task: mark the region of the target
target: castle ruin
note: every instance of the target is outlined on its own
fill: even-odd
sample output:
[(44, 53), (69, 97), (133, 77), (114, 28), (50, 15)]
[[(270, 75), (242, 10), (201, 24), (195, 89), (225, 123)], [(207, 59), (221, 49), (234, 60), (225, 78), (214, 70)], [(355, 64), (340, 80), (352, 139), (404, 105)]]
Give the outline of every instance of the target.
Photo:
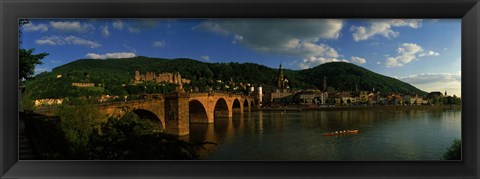
[(158, 83), (165, 83), (184, 84), (188, 84), (192, 81), (187, 79), (182, 79), (180, 74), (179, 72), (173, 73), (161, 73), (157, 75), (155, 72), (147, 72), (146, 74), (142, 74), (138, 71), (135, 71), (135, 76), (134, 83), (139, 84), (137, 83), (142, 83), (148, 81), (152, 81)]

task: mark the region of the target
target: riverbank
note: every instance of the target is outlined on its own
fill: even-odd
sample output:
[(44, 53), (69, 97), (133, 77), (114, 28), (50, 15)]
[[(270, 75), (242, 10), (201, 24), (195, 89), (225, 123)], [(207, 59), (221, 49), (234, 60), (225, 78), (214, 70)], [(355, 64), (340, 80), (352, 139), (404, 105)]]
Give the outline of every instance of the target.
[(267, 108), (255, 109), (253, 110), (260, 111), (292, 111), (313, 110), (332, 111), (355, 110), (448, 110), (446, 109), (455, 110), (462, 110), (462, 106), (460, 105), (431, 105), (409, 106), (399, 106), (394, 105), (390, 106), (326, 106), (312, 107), (292, 106), (276, 108)]

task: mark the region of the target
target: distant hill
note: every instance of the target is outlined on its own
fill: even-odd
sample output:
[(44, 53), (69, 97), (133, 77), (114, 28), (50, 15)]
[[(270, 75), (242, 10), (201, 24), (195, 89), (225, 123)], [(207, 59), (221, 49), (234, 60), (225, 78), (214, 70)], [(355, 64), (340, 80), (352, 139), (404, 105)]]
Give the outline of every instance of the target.
[(342, 62), (332, 62), (320, 65), (313, 68), (299, 71), (298, 78), (302, 81), (307, 81), (321, 89), (323, 88), (323, 77), (326, 77), (328, 86), (334, 87), (338, 91), (354, 91), (358, 89), (360, 91), (369, 91), (373, 90), (387, 93), (392, 92), (397, 92), (405, 94), (413, 94), (426, 95), (427, 93), (409, 84), (394, 78), (375, 73), (362, 67), (350, 63)]
[[(33, 98), (47, 98), (73, 96), (79, 96), (87, 94), (99, 94), (103, 93), (116, 94), (127, 94), (132, 92), (121, 85), (124, 84), (130, 84), (134, 77), (135, 71), (139, 71), (143, 74), (147, 72), (154, 72), (158, 73), (167, 72), (180, 72), (182, 78), (186, 78), (192, 80), (192, 85), (200, 86), (215, 85), (211, 82), (216, 80), (241, 82), (255, 84), (272, 85), (276, 84), (276, 76), (279, 70), (253, 63), (208, 63), (190, 59), (172, 59), (152, 58), (140, 56), (134, 58), (101, 60), (95, 59), (81, 59), (55, 68), (50, 72), (39, 73), (33, 80), (26, 82), (27, 90), (31, 92)], [(393, 78), (378, 74), (361, 67), (349, 63), (339, 62), (332, 62), (323, 64), (313, 68), (304, 70), (290, 70), (284, 69), (285, 76), (289, 81), (289, 86), (293, 89), (308, 89), (315, 88), (322, 89), (324, 75), (327, 79), (327, 85), (338, 91), (368, 90), (369, 91), (373, 89), (386, 93), (391, 92), (398, 92), (408, 94), (419, 94), (424, 95), (426, 93), (408, 84)], [(80, 89), (70, 86), (74, 82), (78, 82), (104, 84), (100, 87)]]

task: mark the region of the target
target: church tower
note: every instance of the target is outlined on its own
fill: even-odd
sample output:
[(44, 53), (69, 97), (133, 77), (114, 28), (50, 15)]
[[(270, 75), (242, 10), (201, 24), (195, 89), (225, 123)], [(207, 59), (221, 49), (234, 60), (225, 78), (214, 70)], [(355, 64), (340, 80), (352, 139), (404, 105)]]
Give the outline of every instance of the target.
[(284, 76), (281, 64), (280, 63), (279, 71), (277, 79), (277, 86), (278, 88), (283, 90), (284, 88), (285, 90)]

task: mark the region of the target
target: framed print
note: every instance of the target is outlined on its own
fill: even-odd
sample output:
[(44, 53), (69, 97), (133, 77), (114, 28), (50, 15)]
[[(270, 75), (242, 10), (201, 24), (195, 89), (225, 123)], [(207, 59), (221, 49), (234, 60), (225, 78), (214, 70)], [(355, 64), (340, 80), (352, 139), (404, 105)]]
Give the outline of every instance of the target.
[(148, 1), (142, 2), (118, 1), (47, 1), (3, 1), (2, 5), (2, 78), (1, 82), (2, 176), (9, 178), (32, 177), (347, 177), (478, 177), (478, 80), (479, 8), (478, 1), (427, 1), (423, 2), (399, 1), (332, 2), (326, 1), (289, 2), (285, 1), (213, 1), (191, 2)]

